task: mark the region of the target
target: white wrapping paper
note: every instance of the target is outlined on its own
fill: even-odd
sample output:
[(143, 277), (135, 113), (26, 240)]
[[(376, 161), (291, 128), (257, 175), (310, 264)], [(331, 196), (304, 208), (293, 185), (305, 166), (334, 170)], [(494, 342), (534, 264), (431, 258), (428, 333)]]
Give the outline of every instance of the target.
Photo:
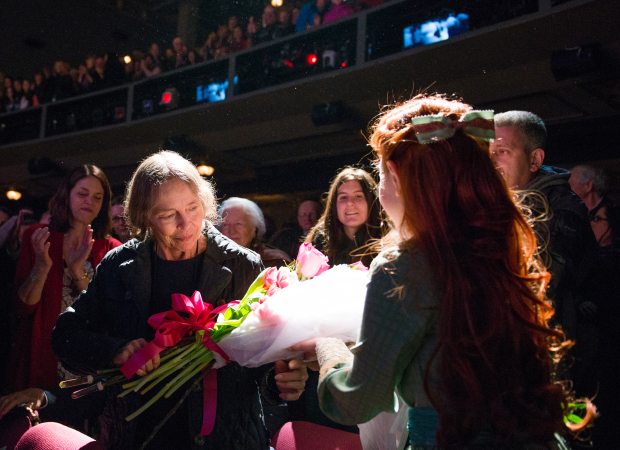
[(303, 357), (300, 353), (289, 352), (287, 348), (301, 341), (316, 337), (335, 337), (347, 342), (356, 342), (361, 324), (369, 272), (352, 269), (345, 265), (337, 266), (310, 280), (294, 284), (274, 294), (255, 311), (247, 317), (245, 321), (229, 335), (223, 338), (218, 344), (232, 360), (245, 367), (255, 367), (282, 359), (286, 360)]

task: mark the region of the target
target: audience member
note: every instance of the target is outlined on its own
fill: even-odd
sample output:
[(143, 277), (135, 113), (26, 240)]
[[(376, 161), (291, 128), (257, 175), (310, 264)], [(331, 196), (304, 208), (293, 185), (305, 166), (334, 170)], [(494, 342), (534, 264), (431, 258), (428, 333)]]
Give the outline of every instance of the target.
[(278, 28), (276, 24), (276, 14), (275, 9), (272, 5), (268, 4), (264, 8), (262, 16), (262, 26), (257, 32), (252, 35), (252, 44), (255, 45), (273, 40), (279, 37), (278, 32)]
[(298, 32), (315, 27), (323, 22), (323, 18), (329, 9), (329, 0), (314, 0), (307, 3), (300, 9), (296, 24), (296, 31)]
[(291, 262), (291, 258), (281, 250), (265, 245), (262, 240), (266, 230), (264, 216), (257, 204), (247, 199), (232, 197), (222, 202), (219, 212), (222, 222), (221, 228), (223, 234), (239, 245), (252, 250), (259, 254), (265, 267), (281, 267)]
[(161, 73), (161, 66), (156, 65), (154, 57), (151, 53), (147, 53), (144, 59), (141, 60), (141, 70), (147, 78)]
[(41, 72), (34, 73), (34, 83), (33, 90), (34, 94), (38, 100), (39, 104), (44, 104), (49, 100), (46, 96), (46, 89), (47, 81)]
[(606, 174), (602, 170), (586, 165), (579, 165), (571, 169), (571, 175), (569, 179), (569, 183), (573, 192), (579, 196), (589, 211), (591, 211), (603, 201), (606, 187)]
[(51, 92), (51, 101), (57, 101), (72, 97), (77, 94), (76, 93), (73, 81), (69, 73), (69, 65), (61, 60), (54, 62), (53, 71), (53, 75), (51, 76), (49, 81), (51, 86), (50, 90)]
[(284, 228), (275, 234), (270, 243), (275, 247), (282, 250), (293, 258), (297, 257), (298, 251), (302, 241), (304, 240), (311, 228), (315, 226), (321, 215), (322, 209), (321, 205), (317, 202), (313, 200), (306, 200), (299, 205), (297, 216), (297, 224), (290, 226)]
[[(159, 73), (162, 71), (165, 66), (165, 60), (161, 56), (159, 47), (157, 43), (152, 43), (149, 48), (147, 55), (151, 55), (153, 62), (153, 68), (157, 68), (160, 70), (156, 73)], [(153, 70), (155, 69), (148, 69)]]
[(187, 56), (187, 54), (184, 49), (185, 45), (180, 37), (175, 37), (172, 42), (173, 48), (173, 60), (169, 59), (168, 64), (169, 69), (175, 69), (187, 66), (189, 63)]
[(276, 24), (278, 37), (283, 37), (295, 33), (295, 24), (291, 18), (291, 10), (285, 6), (281, 6), (278, 11), (278, 20)]
[(354, 14), (354, 11), (352, 7), (348, 5), (343, 3), (343, 0), (331, 0), (331, 9), (325, 13), (323, 20), (323, 24), (328, 23)]
[(105, 87), (108, 88), (118, 86), (125, 82), (125, 70), (124, 63), (117, 53), (113, 52), (107, 52), (105, 59), (104, 74), (103, 79)]
[(110, 228), (110, 188), (104, 173), (95, 166), (85, 165), (77, 168), (69, 173), (50, 202), (52, 217), (49, 227), (38, 225), (30, 227), (24, 235), (14, 283), (14, 302), (17, 314), (21, 317), (9, 365), (13, 391), (34, 387), (48, 388), (54, 386), (69, 374), (60, 366), (51, 348), (51, 333), (59, 314), (71, 306), (79, 294), (86, 289), (97, 265), (109, 250), (121, 244), (108, 236)]
[(233, 30), (232, 35), (232, 40), (229, 47), (229, 52), (232, 53), (244, 50), (248, 47), (248, 40), (244, 36), (242, 28), (240, 26), (236, 26)]
[(120, 195), (113, 198), (111, 202), (111, 213), (113, 233), (114, 237), (123, 244), (127, 242), (130, 238), (130, 232), (127, 226), (126, 218), (124, 212), (124, 196)]
[[(496, 138), (490, 145), (492, 159), (500, 173), (504, 177), (509, 188), (537, 193), (546, 201), (548, 207), (533, 200), (532, 211), (548, 215), (546, 220), (537, 222), (534, 226), (540, 245), (545, 249), (542, 257), (552, 275), (547, 294), (555, 302), (556, 318), (569, 338), (578, 340), (574, 354), (582, 354), (586, 349), (580, 344), (577, 333), (578, 311), (589, 305), (585, 296), (587, 277), (591, 272), (596, 252), (595, 238), (589, 225), (587, 208), (577, 195), (572, 192), (568, 182), (570, 174), (567, 170), (543, 165), (545, 154), (546, 128), (541, 118), (529, 112), (519, 111), (510, 111), (495, 116)], [(579, 383), (587, 368), (577, 360), (573, 376), (577, 393), (581, 395)]]

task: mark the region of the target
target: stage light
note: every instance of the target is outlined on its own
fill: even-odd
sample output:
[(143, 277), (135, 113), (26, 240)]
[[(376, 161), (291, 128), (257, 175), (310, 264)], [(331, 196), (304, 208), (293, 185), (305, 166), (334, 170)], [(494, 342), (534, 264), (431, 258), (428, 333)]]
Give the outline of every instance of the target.
[(205, 176), (211, 176), (214, 172), (214, 168), (211, 166), (205, 164), (207, 163), (202, 162), (198, 167), (197, 165), (197, 169), (200, 175)]
[(316, 55), (311, 53), (306, 56), (306, 62), (310, 65), (314, 65), (317, 61), (318, 59)]
[(132, 60), (130, 56), (129, 55), (125, 55), (123, 59), (126, 64), (130, 64)]
[(10, 190), (6, 192), (6, 195), (9, 200), (13, 200), (15, 201), (19, 200), (22, 196), (22, 194), (18, 191), (12, 190)]
[(283, 3), (283, 0), (271, 0), (271, 5), (274, 7), (281, 7)]
[(346, 67), (346, 63), (344, 61), (341, 65), (341, 67), (344, 67), (342, 68)]
[(160, 105), (164, 106), (168, 109), (172, 109), (177, 107), (179, 103), (179, 94), (176, 88), (169, 88), (164, 91), (161, 98)]

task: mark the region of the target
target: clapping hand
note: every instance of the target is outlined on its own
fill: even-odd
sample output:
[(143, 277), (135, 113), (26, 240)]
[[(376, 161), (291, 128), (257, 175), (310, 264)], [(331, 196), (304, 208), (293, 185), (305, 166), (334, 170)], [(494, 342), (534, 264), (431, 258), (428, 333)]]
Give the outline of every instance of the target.
[(0, 419), (5, 415), (13, 408), (18, 405), (25, 404), (34, 410), (41, 408), (46, 398), (43, 389), (33, 388), (22, 390), (0, 398)]
[(43, 278), (45, 277), (51, 268), (53, 263), (49, 255), (49, 249), (51, 244), (48, 240), (50, 233), (48, 227), (40, 228), (34, 231), (31, 238), (31, 242), (35, 257), (35, 272)]
[(84, 264), (91, 252), (94, 242), (92, 238), (93, 232), (91, 226), (89, 225), (85, 228), (81, 239), (71, 242), (72, 241), (67, 241), (65, 249), (65, 260), (73, 277), (75, 278), (79, 278), (79, 274), (82, 269)]

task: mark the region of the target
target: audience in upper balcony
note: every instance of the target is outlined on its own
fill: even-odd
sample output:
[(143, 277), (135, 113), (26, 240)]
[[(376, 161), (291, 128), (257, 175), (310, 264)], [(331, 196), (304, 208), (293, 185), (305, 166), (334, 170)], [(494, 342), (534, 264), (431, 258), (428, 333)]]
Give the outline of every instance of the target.
[(305, 4), (300, 10), (296, 23), (296, 31), (298, 32), (315, 27), (321, 24), (325, 15), (330, 10), (330, 5), (328, 0), (314, 0)]
[(343, 3), (343, 0), (331, 0), (331, 9), (325, 13), (323, 20), (324, 25), (325, 24), (354, 14), (354, 9), (349, 5)]
[[(189, 48), (179, 36), (174, 39), (171, 47), (162, 53), (158, 44), (153, 42), (147, 51), (134, 50), (132, 60), (127, 66), (114, 51), (102, 57), (89, 54), (82, 64), (72, 68), (67, 62), (59, 60), (54, 63), (51, 71), (47, 66), (32, 76), (17, 79), (10, 76), (4, 76), (0, 89), (0, 113), (17, 111), (42, 104), (66, 99), (78, 95), (137, 81), (168, 71), (205, 61), (221, 58), (255, 45), (283, 37), (298, 31), (303, 31), (347, 16), (355, 12), (381, 4), (386, 0), (332, 0), (314, 0), (307, 3), (301, 8), (292, 8), (287, 5), (275, 8), (269, 4), (264, 8), (260, 23), (250, 16), (245, 23), (234, 16), (209, 34), (201, 48)], [(24, 84), (31, 86), (24, 91)]]

